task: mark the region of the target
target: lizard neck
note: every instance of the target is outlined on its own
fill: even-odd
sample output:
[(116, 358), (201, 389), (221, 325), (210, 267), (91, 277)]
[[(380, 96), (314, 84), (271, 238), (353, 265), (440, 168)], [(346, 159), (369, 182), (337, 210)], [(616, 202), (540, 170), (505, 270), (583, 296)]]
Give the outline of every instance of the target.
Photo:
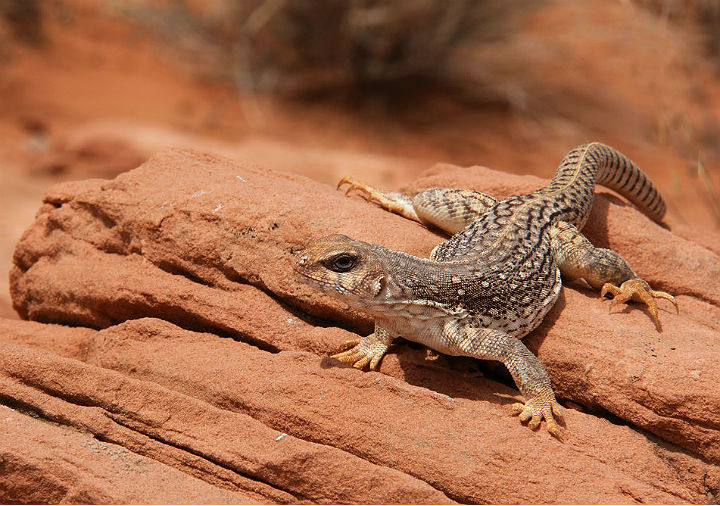
[(459, 302), (465, 294), (464, 288), (472, 276), (467, 264), (462, 262), (439, 262), (414, 256), (406, 253), (393, 251), (379, 247), (373, 258), (379, 273), (373, 297), (358, 301), (362, 309), (383, 315), (404, 316), (419, 318), (427, 318), (444, 317), (456, 312)]

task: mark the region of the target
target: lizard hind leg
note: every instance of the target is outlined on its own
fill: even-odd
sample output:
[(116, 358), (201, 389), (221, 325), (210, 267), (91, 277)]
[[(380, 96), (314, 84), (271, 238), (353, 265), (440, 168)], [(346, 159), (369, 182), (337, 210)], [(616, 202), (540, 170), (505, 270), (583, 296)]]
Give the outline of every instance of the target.
[(593, 288), (601, 290), (601, 297), (610, 294), (614, 296), (609, 308), (609, 312), (619, 304), (632, 300), (643, 303), (647, 306), (657, 330), (660, 331), (660, 326), (656, 299), (665, 299), (671, 302), (679, 314), (679, 307), (673, 296), (665, 292), (655, 290), (644, 280), (636, 275), (623, 258), (614, 251), (603, 248), (595, 248), (579, 231), (575, 226), (565, 222), (557, 222), (550, 229), (552, 253), (559, 266), (563, 276), (571, 279), (583, 277)]

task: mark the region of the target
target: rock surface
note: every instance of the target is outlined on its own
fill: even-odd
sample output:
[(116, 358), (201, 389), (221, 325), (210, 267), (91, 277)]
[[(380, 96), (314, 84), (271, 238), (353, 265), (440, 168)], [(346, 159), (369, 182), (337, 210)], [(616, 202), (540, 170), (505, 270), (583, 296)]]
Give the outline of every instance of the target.
[[(303, 177), (277, 173), (206, 154), (181, 150), (165, 152), (111, 181), (94, 180), (58, 185), (49, 190), (35, 221), (17, 246), (10, 281), (14, 307), (29, 323), (0, 319), (0, 402), (18, 411), (8, 411), (9, 443), (35, 433), (30, 457), (16, 443), (3, 445), (0, 468), (12, 471), (0, 484), (4, 499), (12, 500), (24, 491), (23, 470), (49, 470), (46, 491), (32, 497), (35, 502), (82, 501), (134, 502), (155, 500), (143, 488), (179, 474), (190, 493), (176, 497), (159, 487), (158, 502), (516, 502), (713, 502), (720, 492), (720, 371), (720, 241), (671, 224), (671, 230), (655, 224), (618, 198), (601, 191), (585, 232), (595, 245), (616, 249), (651, 285), (679, 296), (680, 316), (662, 304), (663, 332), (657, 333), (645, 309), (635, 305), (607, 314), (608, 303), (580, 283), (568, 285), (543, 325), (525, 339), (547, 367), (559, 398), (579, 410), (570, 410), (565, 444), (552, 439), (544, 430), (534, 433), (507, 415), (507, 406), (519, 397), (507, 375), (497, 367), (465, 358), (429, 358), (420, 346), (400, 342), (383, 361), (379, 372), (360, 372), (327, 358), (345, 340), (372, 328), (368, 319), (298, 282), (292, 274), (293, 254), (311, 238), (335, 232), (426, 257), (441, 237), (416, 224)], [(465, 169), (440, 165), (426, 172), (410, 190), (434, 186), (471, 187), (500, 197), (533, 190), (545, 182), (539, 178), (510, 176), (479, 167)], [(113, 454), (132, 460), (133, 464), (114, 463), (130, 475), (151, 468), (145, 479), (114, 488)], [(67, 491), (71, 477), (85, 486)], [(83, 457), (103, 445), (93, 459)]]
[(98, 504), (111, 503), (211, 503), (230, 504), (259, 502), (251, 494), (226, 490), (150, 458), (131, 451), (121, 445), (105, 442), (69, 428), (46, 423), (4, 406), (0, 406), (0, 420), (4, 426), (0, 436), (0, 491), (4, 504), (23, 503), (50, 503), (63, 504), (72, 503)]

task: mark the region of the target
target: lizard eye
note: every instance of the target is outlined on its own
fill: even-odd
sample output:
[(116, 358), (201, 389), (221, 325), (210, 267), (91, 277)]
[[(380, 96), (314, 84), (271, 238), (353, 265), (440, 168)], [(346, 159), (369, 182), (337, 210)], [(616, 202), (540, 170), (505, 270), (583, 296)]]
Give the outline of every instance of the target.
[(355, 265), (356, 261), (355, 257), (348, 254), (340, 254), (332, 259), (329, 268), (336, 272), (346, 272), (352, 269)]

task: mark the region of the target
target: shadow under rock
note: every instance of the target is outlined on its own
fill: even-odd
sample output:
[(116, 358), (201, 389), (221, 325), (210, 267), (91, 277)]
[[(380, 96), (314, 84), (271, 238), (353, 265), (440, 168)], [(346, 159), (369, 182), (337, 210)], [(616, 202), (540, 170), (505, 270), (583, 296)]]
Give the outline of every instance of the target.
[(398, 365), (402, 370), (402, 379), (412, 385), (422, 387), (453, 398), (461, 398), (475, 401), (480, 400), (502, 405), (512, 404), (519, 400), (515, 397), (519, 394), (510, 375), (501, 363), (493, 361), (443, 355), (429, 357), (426, 348), (412, 344), (400, 346), (397, 356)]
[(601, 193), (596, 193), (593, 203), (590, 215), (585, 226), (580, 232), (587, 236), (595, 247), (607, 248), (609, 244), (608, 216), (609, 210), (611, 204), (621, 206), (633, 206), (619, 197), (610, 193), (603, 192)]
[[(422, 387), (455, 398), (463, 398), (471, 400), (483, 400), (503, 404), (518, 401), (510, 396), (519, 394), (510, 387), (498, 382), (487, 365), (491, 361), (481, 361), (468, 357), (456, 357), (438, 354), (430, 358), (428, 356), (432, 351), (422, 345), (402, 339), (398, 339), (381, 361), (378, 372), (404, 381), (412, 385)], [(324, 356), (319, 363), (322, 369), (338, 368), (350, 368), (354, 366), (339, 361), (329, 356)], [(507, 373), (508, 385), (514, 385), (511, 377)], [(504, 368), (500, 363), (496, 363), (499, 369)], [(341, 350), (333, 350), (334, 353)]]
[[(589, 238), (595, 247), (609, 248), (609, 236), (613, 232), (609, 230), (608, 219), (609, 210), (611, 205), (628, 208), (638, 209), (637, 207), (622, 198), (601, 189), (595, 196), (590, 216), (585, 226), (581, 232)], [(671, 230), (667, 224), (654, 222), (664, 230)]]
[(566, 306), (565, 287), (566, 281), (563, 279), (563, 286), (554, 305), (537, 328), (524, 337), (523, 342), (536, 356), (539, 348), (547, 337), (550, 330), (552, 329), (560, 315)]

